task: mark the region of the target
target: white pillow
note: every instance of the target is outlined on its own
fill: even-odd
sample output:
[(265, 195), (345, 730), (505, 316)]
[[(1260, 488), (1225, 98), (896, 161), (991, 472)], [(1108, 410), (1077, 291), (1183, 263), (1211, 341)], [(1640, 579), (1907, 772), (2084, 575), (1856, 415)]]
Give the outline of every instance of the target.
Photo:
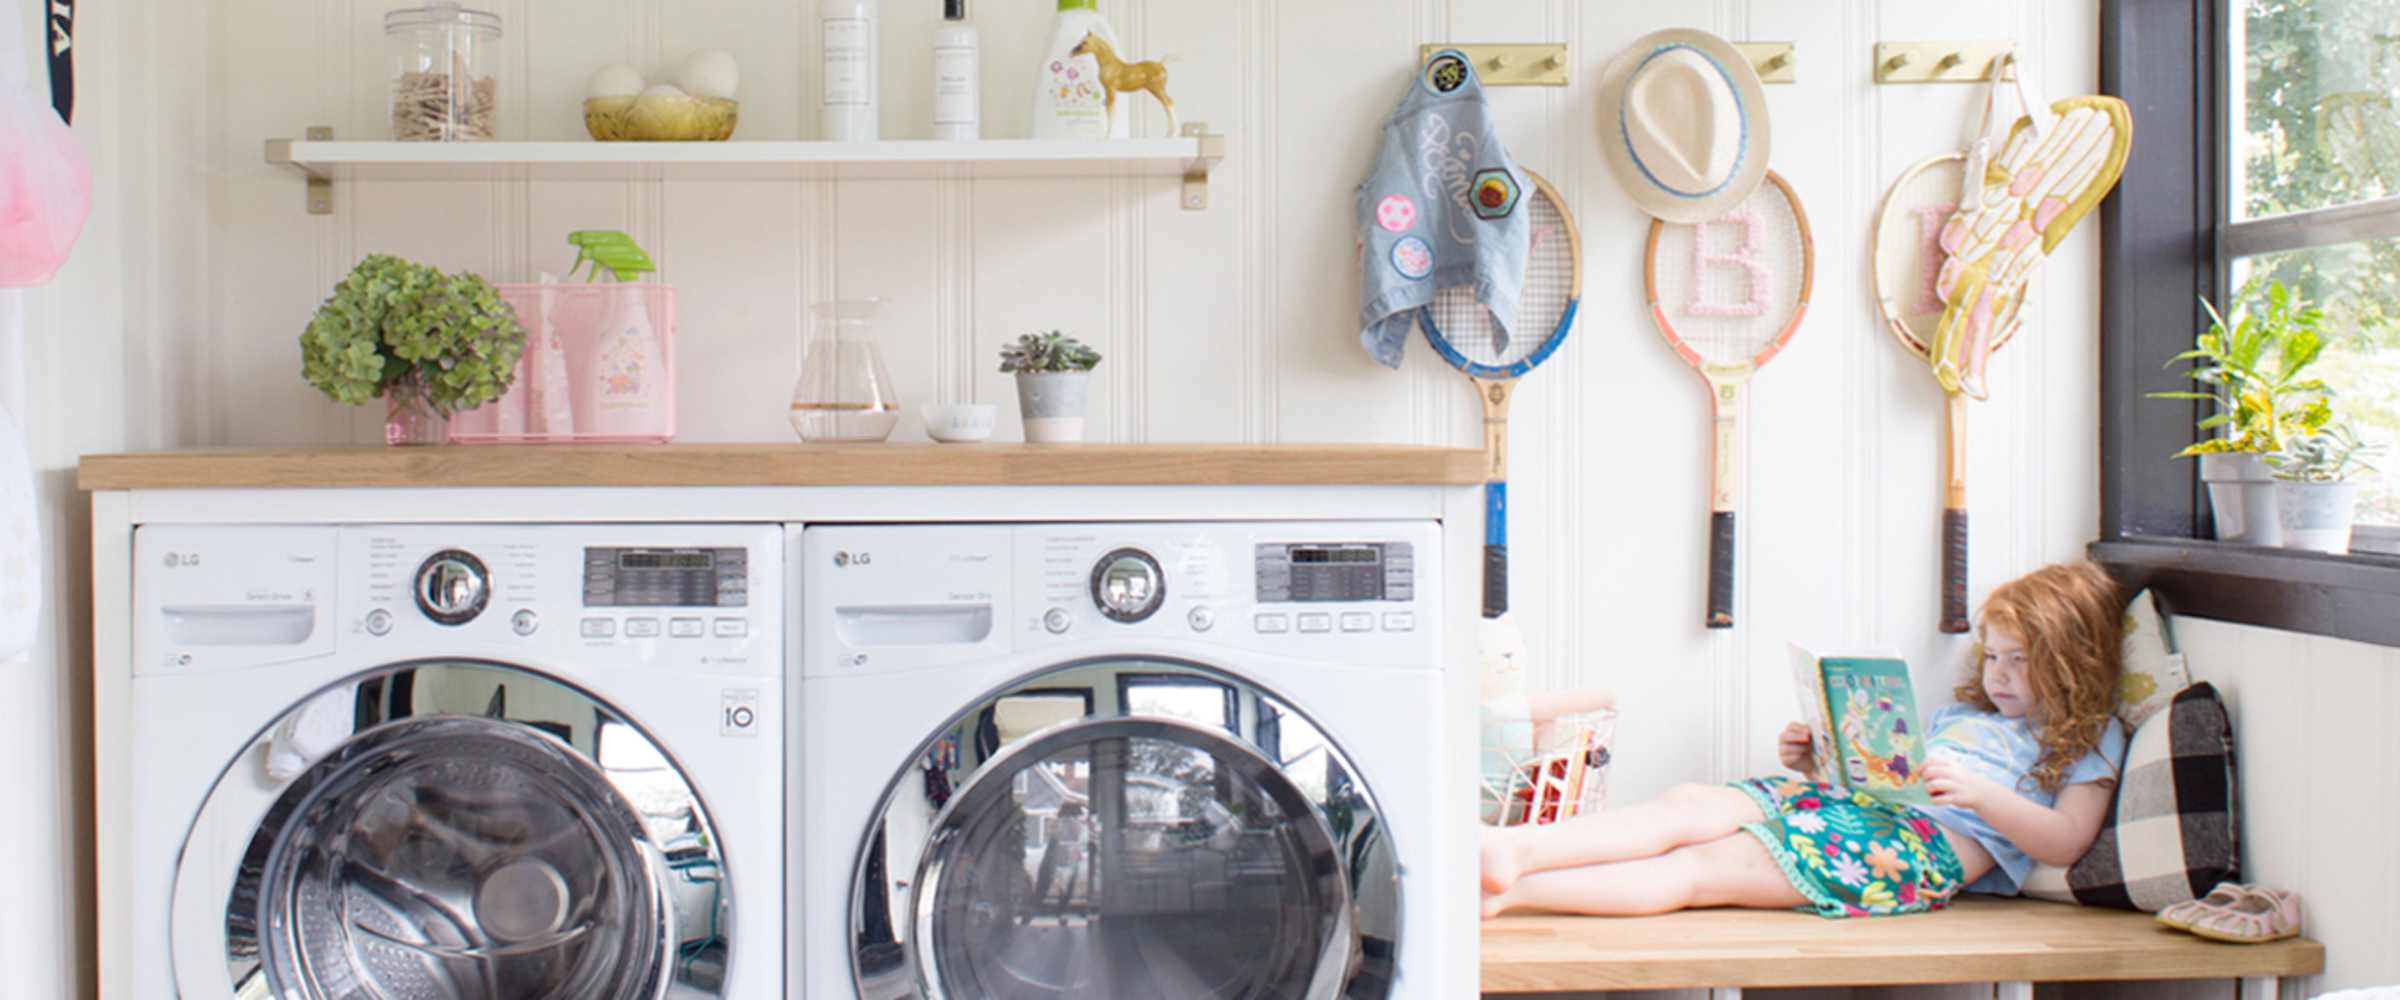
[(2133, 598), (2126, 611), (2118, 715), (2130, 733), (2167, 706), (2174, 695), (2192, 683), (2184, 656), (2175, 651), (2170, 633), (2150, 591), (2144, 590)]

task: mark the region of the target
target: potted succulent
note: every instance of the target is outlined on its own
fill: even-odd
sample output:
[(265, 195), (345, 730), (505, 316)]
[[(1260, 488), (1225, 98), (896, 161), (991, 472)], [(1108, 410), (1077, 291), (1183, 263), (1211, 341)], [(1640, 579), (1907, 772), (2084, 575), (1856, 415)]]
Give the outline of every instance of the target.
[(1044, 333), (1022, 335), (1015, 343), (1002, 347), (1000, 372), (1015, 374), (1026, 441), (1037, 443), (1077, 442), (1082, 439), (1089, 373), (1102, 359), (1098, 352), (1057, 330)]
[(2219, 432), (2180, 451), (2177, 457), (2199, 457), (2219, 540), (2264, 545), (2282, 544), (2276, 478), (2262, 457), (2281, 450), (2290, 439), (2316, 434), (2331, 419), (2330, 390), (2322, 380), (2303, 376), (2323, 350), (2322, 311), (2277, 280), (2266, 286), (2263, 305), (2255, 301), (2235, 309), (2231, 321), (2203, 299), (2212, 324), (2195, 338), (2195, 347), (2170, 359), (2169, 366), (2195, 361), (2202, 362), (2187, 373), (2203, 390), (2150, 393), (2151, 398), (2208, 401), (2217, 404), (2215, 412), (2197, 423), (2199, 430)]
[(2291, 439), (2284, 447), (2263, 460), (2274, 469), (2280, 518), (2285, 547), (2335, 553), (2348, 552), (2359, 486), (2355, 480), (2360, 474), (2376, 471), (2365, 460), (2379, 451), (2379, 446), (2362, 442), (2348, 426), (2337, 424), (2312, 434)]
[(480, 406), (500, 396), (514, 379), (526, 334), (515, 313), (481, 277), (465, 272), (447, 275), (429, 266), (381, 254), (368, 256), (345, 277), (317, 311), (300, 338), (305, 378), (329, 397), (356, 406), (382, 396), (387, 406), (386, 441), (393, 445), (438, 444), (445, 440), (449, 415)]

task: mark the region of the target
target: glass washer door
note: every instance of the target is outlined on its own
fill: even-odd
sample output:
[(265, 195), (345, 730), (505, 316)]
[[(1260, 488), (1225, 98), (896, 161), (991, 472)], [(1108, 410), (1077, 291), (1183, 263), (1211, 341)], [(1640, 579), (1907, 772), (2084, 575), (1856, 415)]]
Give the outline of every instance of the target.
[(1118, 660), (1062, 666), (1022, 680), (959, 716), (895, 785), (862, 854), (852, 909), (861, 995), (870, 998), (1037, 1000), (1074, 997), (1319, 998), (1377, 997), (1387, 992), (1397, 933), (1397, 885), (1381, 820), (1336, 749), (1290, 706), (1229, 674), (1178, 662)]
[[(258, 819), (223, 903), (226, 970), (234, 995), (292, 1000), (503, 1000), (598, 1000), (717, 995), (726, 953), (722, 860), (696, 794), (658, 746), (622, 715), (586, 692), (541, 675), (496, 664), (439, 661), (408, 664), (365, 673), (319, 693), (268, 727), (219, 779), (202, 811), (202, 825), (224, 822), (211, 812), (241, 809), (255, 770), (300, 769)], [(176, 892), (210, 881), (188, 871), (199, 859), (188, 845)]]

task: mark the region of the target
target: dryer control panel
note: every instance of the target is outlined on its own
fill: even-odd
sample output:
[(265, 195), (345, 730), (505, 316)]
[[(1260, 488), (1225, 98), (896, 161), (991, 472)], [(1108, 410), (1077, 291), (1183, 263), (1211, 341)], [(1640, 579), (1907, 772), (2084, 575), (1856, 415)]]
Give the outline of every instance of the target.
[(1378, 667), (1431, 668), (1439, 661), (1439, 524), (1432, 522), (1241, 522), (807, 527), (793, 556), (802, 564), (804, 671), (819, 675), (971, 662), (1022, 653), (1068, 656), (1153, 655), (1221, 658), (1230, 650)]

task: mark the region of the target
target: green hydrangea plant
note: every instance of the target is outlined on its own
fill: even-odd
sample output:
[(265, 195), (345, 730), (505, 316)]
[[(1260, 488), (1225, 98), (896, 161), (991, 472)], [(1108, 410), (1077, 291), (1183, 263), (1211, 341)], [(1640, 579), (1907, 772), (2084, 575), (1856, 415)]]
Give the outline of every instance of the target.
[(370, 255), (348, 274), (319, 308), (300, 338), (305, 378), (336, 401), (358, 406), (393, 393), (417, 395), (443, 417), (479, 406), (498, 398), (513, 381), (527, 334), (514, 313), (487, 281), (471, 273), (445, 274), (435, 268), (389, 255)]
[(1007, 373), (1089, 372), (1102, 360), (1101, 354), (1079, 341), (1056, 330), (1045, 333), (1023, 335), (1015, 343), (1002, 347), (1000, 372)]

